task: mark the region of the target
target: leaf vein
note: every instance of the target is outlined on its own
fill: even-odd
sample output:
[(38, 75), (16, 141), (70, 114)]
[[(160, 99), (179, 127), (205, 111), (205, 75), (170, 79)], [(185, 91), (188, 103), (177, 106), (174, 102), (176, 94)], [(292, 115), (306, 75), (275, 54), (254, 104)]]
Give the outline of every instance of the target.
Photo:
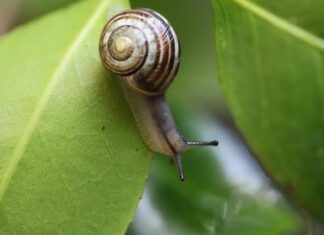
[(321, 38), (297, 26), (290, 23), (276, 15), (261, 7), (247, 0), (234, 0), (234, 2), (255, 15), (270, 23), (280, 29), (301, 40), (310, 45), (320, 49), (324, 52), (324, 40)]
[(72, 43), (68, 48), (69, 48), (62, 58), (57, 67), (54, 71), (53, 75), (39, 102), (36, 106), (32, 114), (14, 151), (11, 159), (3, 175), (2, 179), (0, 183), (0, 201), (1, 201), (6, 191), (12, 177), (20, 161), (36, 127), (49, 100), (51, 95), (57, 84), (60, 79), (61, 75), (64, 74), (64, 68), (68, 65), (71, 58), (76, 50), (78, 50), (78, 47), (91, 29), (102, 12), (102, 11), (106, 9), (105, 5), (106, 6), (110, 4), (110, 0), (107, 1), (103, 0), (98, 6), (85, 25)]

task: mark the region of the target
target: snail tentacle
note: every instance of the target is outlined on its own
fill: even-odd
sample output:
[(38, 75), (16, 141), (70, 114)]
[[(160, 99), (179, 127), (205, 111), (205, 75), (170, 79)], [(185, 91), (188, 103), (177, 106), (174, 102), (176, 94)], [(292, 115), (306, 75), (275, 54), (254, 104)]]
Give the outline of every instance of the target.
[(184, 152), (193, 147), (204, 146), (215, 146), (219, 144), (216, 140), (207, 142), (193, 141), (187, 141), (180, 135), (178, 131), (170, 109), (166, 100), (164, 94), (176, 76), (179, 67), (180, 59), (180, 49), (178, 39), (174, 30), (167, 20), (157, 12), (147, 9), (135, 9), (122, 12), (112, 17), (105, 26), (102, 33), (99, 46), (100, 54), (103, 64), (111, 71), (119, 75), (126, 98), (133, 113), (143, 139), (147, 146), (154, 151), (168, 155), (176, 164), (181, 182), (185, 179), (181, 160), (181, 156)]

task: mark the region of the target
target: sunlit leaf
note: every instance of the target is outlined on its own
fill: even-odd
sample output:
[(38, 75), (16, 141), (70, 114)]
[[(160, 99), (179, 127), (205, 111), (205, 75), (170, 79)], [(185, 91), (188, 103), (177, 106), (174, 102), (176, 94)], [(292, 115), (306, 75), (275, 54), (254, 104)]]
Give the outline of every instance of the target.
[(147, 177), (150, 154), (142, 142), (129, 109), (116, 78), (106, 71), (101, 64), (98, 53), (98, 43), (101, 30), (106, 20), (108, 8), (117, 7), (124, 7), (128, 5), (126, 1), (88, 0), (69, 7), (18, 29), (0, 40), (0, 191), (0, 234), (123, 234), (134, 213)]

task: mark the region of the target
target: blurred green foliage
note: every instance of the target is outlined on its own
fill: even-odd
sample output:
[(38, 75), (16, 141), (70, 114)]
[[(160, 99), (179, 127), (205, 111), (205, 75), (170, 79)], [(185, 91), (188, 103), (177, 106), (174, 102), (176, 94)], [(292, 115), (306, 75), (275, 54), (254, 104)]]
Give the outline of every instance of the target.
[[(168, 160), (163, 156), (157, 155), (153, 161), (149, 181), (144, 199), (150, 200), (154, 208), (164, 221), (162, 230), (150, 230), (150, 217), (138, 216), (130, 229), (129, 234), (219, 234), (238, 235), (267, 234), (271, 235), (282, 234), (292, 234), (297, 230), (296, 221), (289, 208), (280, 200), (273, 205), (267, 204), (267, 200), (259, 201), (259, 195), (251, 196), (242, 194), (229, 183), (226, 177), (226, 171), (217, 159), (214, 153), (207, 150), (197, 149), (186, 154), (183, 159), (184, 167), (187, 179), (183, 185), (177, 181), (175, 166), (168, 164)], [(222, 120), (222, 125), (231, 122), (216, 78), (215, 59), (213, 14), (210, 1), (181, 0), (173, 1), (164, 1), (134, 0), (130, 2), (133, 7), (143, 7), (155, 9), (165, 16), (171, 22), (179, 36), (182, 52), (181, 63), (178, 76), (171, 87), (167, 95), (174, 112), (181, 131), (192, 139), (199, 138), (205, 132), (209, 132), (208, 138), (219, 136), (220, 144), (219, 148), (231, 148), (231, 146), (222, 146), (222, 135), (218, 135), (217, 131), (210, 133), (216, 124), (216, 120)], [(206, 116), (215, 121), (201, 129), (202, 124), (206, 121)], [(227, 158), (223, 155), (218, 157)]]
[(17, 21), (18, 23), (22, 23), (32, 19), (36, 18), (45, 14), (50, 11), (51, 11), (64, 7), (80, 0), (52, 0), (48, 1), (40, 0), (13, 0), (17, 2)]

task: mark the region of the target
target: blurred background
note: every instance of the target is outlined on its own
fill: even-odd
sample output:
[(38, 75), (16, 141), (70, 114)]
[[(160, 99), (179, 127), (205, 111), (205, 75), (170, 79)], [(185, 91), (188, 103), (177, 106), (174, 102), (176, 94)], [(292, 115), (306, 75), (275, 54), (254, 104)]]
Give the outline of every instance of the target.
[[(234, 123), (224, 100), (217, 80), (215, 54), (215, 43), (212, 7), (210, 0), (166, 0), (160, 1), (138, 0), (131, 0), (132, 7), (140, 7), (151, 8), (159, 12), (169, 20), (178, 34), (181, 45), (181, 64), (178, 76), (168, 91), (167, 96), (179, 128), (186, 138), (196, 140), (203, 140), (218, 139), (220, 143), (219, 147), (192, 150), (184, 155), (183, 161), (186, 178), (186, 183), (179, 183), (175, 166), (165, 156), (155, 155), (151, 165), (151, 171), (142, 200), (140, 201), (136, 215), (128, 230), (127, 235), (204, 234), (243, 235), (290, 235), (321, 234), (321, 229), (300, 210), (293, 205), (262, 170), (257, 161), (244, 142)], [(76, 2), (78, 0), (0, 0), (0, 35), (4, 35), (20, 25), (28, 22), (49, 12)]]

